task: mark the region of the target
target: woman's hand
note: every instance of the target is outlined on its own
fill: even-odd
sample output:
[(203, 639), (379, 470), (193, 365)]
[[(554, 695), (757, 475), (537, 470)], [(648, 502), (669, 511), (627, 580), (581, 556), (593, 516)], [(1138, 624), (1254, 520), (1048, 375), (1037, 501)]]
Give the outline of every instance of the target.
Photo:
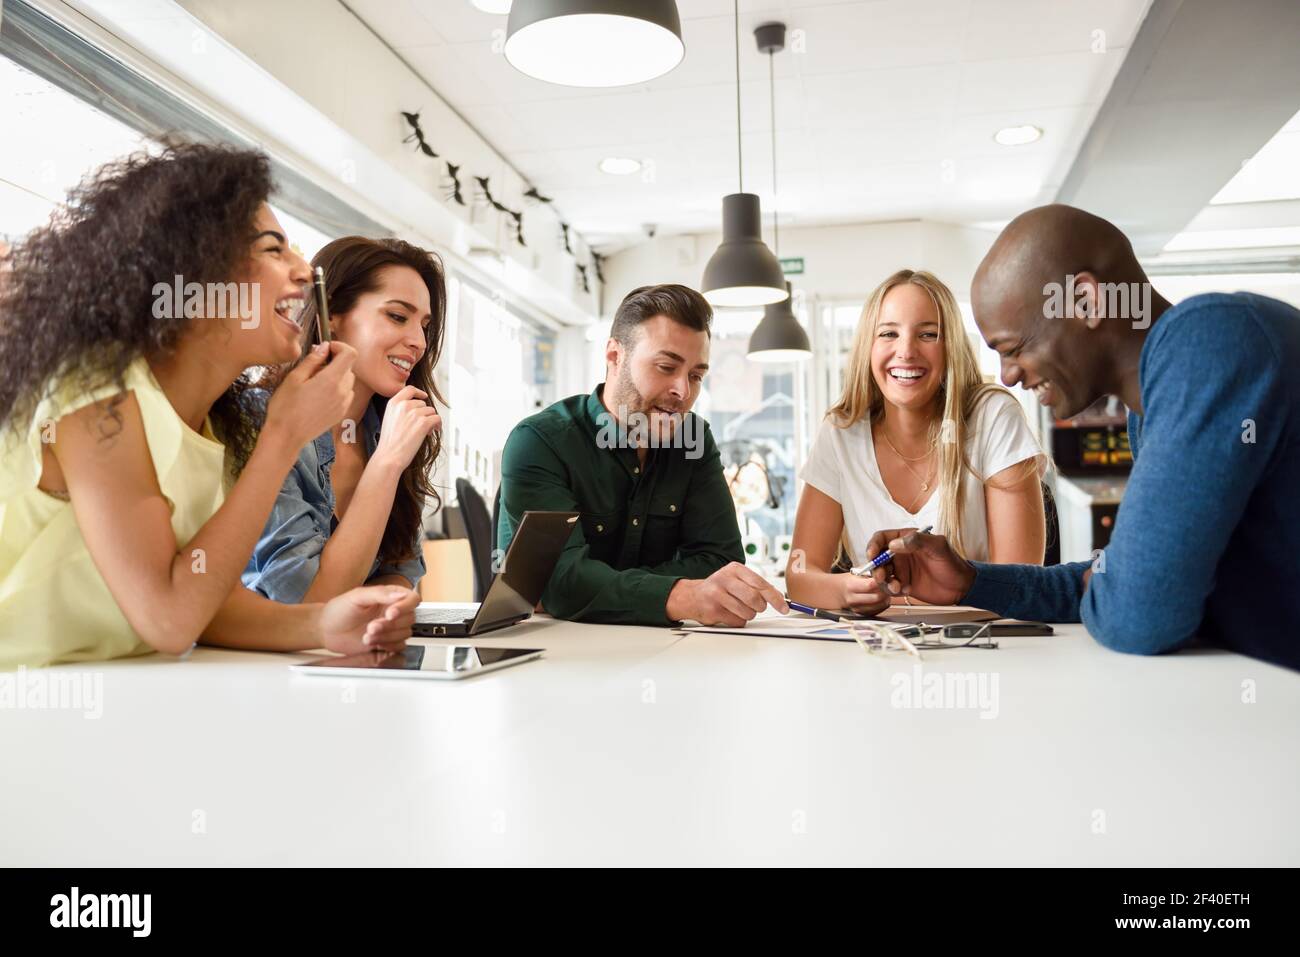
[(327, 649), (346, 655), (356, 654), (370, 650), (396, 651), (402, 649), (410, 636), (419, 595), (412, 589), (393, 586), (368, 586), (351, 589), (324, 604), (320, 617), (321, 645)]
[(308, 354), (283, 380), (272, 396), (268, 408), (263, 434), (271, 434), (283, 440), (296, 454), (306, 444), (330, 429), (342, 419), (352, 399), (355, 376), (351, 370), (357, 356), (356, 350), (345, 343), (337, 340), (314, 347)]
[(371, 459), (400, 472), (408, 466), (427, 436), (441, 427), (441, 419), (429, 401), (426, 393), (413, 386), (407, 385), (388, 400), (381, 428), (379, 442)]
[(891, 605), (891, 596), (871, 577), (846, 573), (834, 576), (838, 581), (841, 592), (841, 607), (862, 614), (875, 615)]

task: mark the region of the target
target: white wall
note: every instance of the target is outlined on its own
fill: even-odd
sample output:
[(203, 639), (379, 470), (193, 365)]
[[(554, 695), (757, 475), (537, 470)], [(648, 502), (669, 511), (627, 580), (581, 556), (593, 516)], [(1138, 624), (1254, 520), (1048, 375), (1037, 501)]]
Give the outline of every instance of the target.
[[(967, 327), (977, 351), (982, 371), (996, 379), (1000, 365), (996, 353), (983, 344), (969, 314), (970, 286), (976, 268), (998, 234), (994, 231), (926, 221), (781, 228), (780, 257), (804, 257), (805, 274), (790, 277), (795, 289), (821, 302), (864, 302), (869, 292), (892, 272), (905, 267), (931, 271), (952, 289), (967, 318)], [(607, 285), (603, 314), (610, 318), (624, 292), (646, 283), (677, 282), (698, 288), (706, 264), (722, 237), (718, 234), (659, 237), (610, 257), (604, 269)], [(1013, 390), (1035, 430), (1039, 431), (1039, 409), (1028, 392)], [(771, 246), (771, 229), (764, 236)]]
[[(997, 234), (959, 226), (918, 221), (787, 228), (781, 230), (780, 256), (805, 258), (805, 274), (789, 277), (796, 287), (823, 300), (865, 298), (872, 288), (892, 272), (904, 266), (932, 271), (952, 288), (959, 301), (969, 301), (969, 287), (975, 268)], [(603, 314), (611, 315), (623, 293), (639, 284), (654, 282), (678, 282), (698, 287), (707, 261), (720, 241), (720, 233), (699, 235), (659, 237), (612, 256), (606, 265), (607, 291)], [(770, 228), (765, 237), (771, 246)]]

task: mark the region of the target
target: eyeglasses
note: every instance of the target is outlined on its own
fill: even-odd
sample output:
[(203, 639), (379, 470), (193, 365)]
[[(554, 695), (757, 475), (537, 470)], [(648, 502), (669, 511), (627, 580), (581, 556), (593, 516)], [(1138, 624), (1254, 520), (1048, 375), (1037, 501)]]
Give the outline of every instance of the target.
[(965, 648), (990, 650), (999, 648), (991, 636), (991, 623), (975, 624), (953, 624), (945, 626), (930, 626), (923, 622), (905, 625), (871, 621), (854, 621), (845, 622), (852, 637), (868, 654), (906, 654), (920, 659), (923, 651)]

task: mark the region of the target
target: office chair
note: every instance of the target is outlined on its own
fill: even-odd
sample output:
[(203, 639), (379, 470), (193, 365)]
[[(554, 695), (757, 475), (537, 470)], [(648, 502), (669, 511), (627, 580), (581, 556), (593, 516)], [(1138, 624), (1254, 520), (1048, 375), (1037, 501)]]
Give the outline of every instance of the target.
[(501, 484), (498, 484), (497, 490), (495, 494), (491, 520), (491, 530), (490, 539), (494, 550), (497, 546), (500, 514), (501, 510)]
[(484, 499), (466, 478), (457, 478), (455, 484), (459, 508), (463, 519), (470, 548), (473, 568), (475, 601), (482, 601), (492, 578), (492, 552), (495, 546), (495, 536), (490, 526), (491, 520)]
[(1059, 523), (1059, 519), (1051, 487), (1044, 482), (1042, 486), (1046, 527), (1046, 540), (1044, 566), (1056, 565), (1061, 564)]

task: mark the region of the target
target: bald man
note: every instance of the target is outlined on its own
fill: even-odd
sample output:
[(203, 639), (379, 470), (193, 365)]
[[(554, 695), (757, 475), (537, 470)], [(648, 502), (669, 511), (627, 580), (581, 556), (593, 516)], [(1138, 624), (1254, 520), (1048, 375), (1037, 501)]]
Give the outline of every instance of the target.
[(871, 558), (888, 546), (897, 558), (875, 574), (894, 593), (904, 592), (930, 602), (970, 604), (1011, 617), (1053, 621), (1082, 621), (1101, 644), (1119, 651), (1152, 655), (1203, 642), (1300, 669), (1300, 311), (1280, 301), (1247, 293), (1198, 295), (1173, 306), (1153, 290), (1126, 237), (1113, 224), (1081, 210), (1054, 204), (1019, 215), (1001, 233), (976, 273), (971, 293), (975, 320), (986, 342), (1000, 353), (1004, 384), (1031, 389), (1057, 418), (1071, 418), (1105, 395), (1116, 395), (1127, 405), (1134, 465), (1109, 545), (1091, 561), (1050, 567), (972, 563), (956, 557), (943, 537), (890, 529), (875, 534), (867, 550)]

